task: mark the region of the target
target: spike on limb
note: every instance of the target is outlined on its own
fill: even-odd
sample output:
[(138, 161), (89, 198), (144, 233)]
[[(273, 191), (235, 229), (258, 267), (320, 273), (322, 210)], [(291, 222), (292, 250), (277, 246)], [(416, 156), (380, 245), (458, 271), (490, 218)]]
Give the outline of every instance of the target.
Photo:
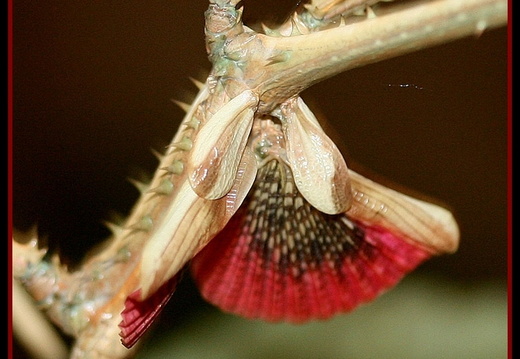
[(121, 226), (117, 224), (110, 221), (103, 221), (104, 226), (111, 232), (113, 236), (117, 237), (118, 236), (123, 232), (124, 228)]
[(190, 81), (200, 90), (204, 87), (204, 83), (192, 77), (189, 77)]
[(186, 128), (190, 128), (196, 130), (199, 128), (200, 124), (200, 120), (198, 120), (198, 119), (194, 117), (184, 123), (186, 127)]
[(346, 25), (346, 21), (344, 16), (340, 16), (340, 22), (338, 27), (341, 27)]
[(153, 221), (151, 217), (149, 215), (145, 215), (137, 222), (132, 224), (127, 228), (129, 229), (139, 231), (144, 231), (146, 232), (152, 229), (153, 225)]
[(288, 37), (292, 36), (292, 35), (294, 31), (294, 25), (292, 21), (285, 23), (284, 26), (279, 28), (278, 30), (281, 36)]
[(187, 113), (190, 110), (191, 106), (190, 104), (177, 100), (173, 99), (170, 100), (174, 103), (185, 112)]
[(287, 61), (289, 57), (289, 53), (287, 52), (278, 52), (280, 53), (275, 54), (267, 59), (268, 60), (266, 65), (268, 66), (269, 65), (276, 64), (282, 62)]
[(372, 19), (377, 17), (377, 16), (372, 8), (373, 7), (371, 7), (367, 5), (366, 8), (366, 13), (367, 19)]
[(162, 161), (163, 157), (163, 154), (162, 154), (158, 151), (152, 148), (151, 147), (151, 151), (154, 156), (159, 162)]
[(142, 194), (146, 193), (148, 188), (148, 184), (142, 182), (138, 180), (131, 178), (127, 178), (128, 181)]
[(172, 174), (181, 175), (184, 169), (184, 165), (183, 162), (178, 160), (174, 160), (171, 164), (165, 167), (160, 168)]
[(149, 190), (148, 193), (152, 193), (166, 195), (171, 194), (174, 188), (174, 187), (173, 183), (169, 180), (168, 179), (164, 179), (158, 186)]
[(488, 25), (486, 21), (484, 20), (480, 20), (482, 21), (477, 22), (476, 29), (475, 33), (476, 37), (480, 37), (487, 27)]
[(174, 143), (168, 147), (172, 147), (176, 150), (186, 151), (190, 151), (191, 150), (193, 145), (193, 141), (188, 137), (184, 136), (179, 142)]

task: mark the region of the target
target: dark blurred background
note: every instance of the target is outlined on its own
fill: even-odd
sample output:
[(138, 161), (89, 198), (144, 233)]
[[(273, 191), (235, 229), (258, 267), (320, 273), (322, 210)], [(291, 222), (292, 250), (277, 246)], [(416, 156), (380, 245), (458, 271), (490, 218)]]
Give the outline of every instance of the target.
[[(188, 77), (202, 79), (210, 68), (204, 48), (203, 23), (207, 1), (30, 1), (14, 3), (14, 67), (13, 205), (14, 227), (24, 230), (36, 224), (51, 249), (60, 252), (65, 261), (73, 265), (93, 246), (110, 234), (101, 223), (116, 213), (127, 214), (139, 194), (126, 179), (151, 176), (157, 163), (151, 149), (162, 152), (173, 136), (184, 114), (170, 99), (189, 101), (197, 90)], [(452, 255), (435, 258), (420, 267), (416, 274), (469, 289), (482, 283), (498, 283), (505, 302), (506, 296), (507, 256), (507, 31), (504, 27), (483, 34), (349, 71), (314, 86), (301, 95), (324, 121), (332, 138), (337, 139), (351, 167), (360, 166), (395, 183), (440, 200), (452, 208), (461, 228), (460, 250)], [(187, 277), (166, 313), (162, 328), (170, 328), (198, 310), (210, 310)], [(284, 18), (295, 6), (296, 0), (247, 0), (245, 22), (275, 22)]]

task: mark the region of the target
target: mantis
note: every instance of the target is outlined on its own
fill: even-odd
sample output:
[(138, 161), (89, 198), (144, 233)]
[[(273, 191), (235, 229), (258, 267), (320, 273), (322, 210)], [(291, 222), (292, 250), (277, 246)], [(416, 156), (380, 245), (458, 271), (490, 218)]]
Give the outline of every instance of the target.
[(440, 1), (378, 14), (377, 2), (315, 1), (301, 5), (290, 19), (277, 28), (255, 30), (242, 23), (238, 1), (211, 1), (206, 14), (206, 47), (213, 68), (191, 105), (181, 104), (187, 114), (160, 162), (157, 171), (121, 228), (114, 228), (114, 235), (103, 250), (88, 258), (76, 273), (61, 267), (57, 259), (43, 261), (44, 251), (37, 248), (36, 239), (23, 246), (13, 242), (13, 272), (57, 325), (77, 339), (70, 357), (124, 358), (133, 355), (138, 341), (173, 293), (185, 266), (190, 266), (205, 298), (221, 308), (243, 316), (278, 321), (303, 322), (312, 319), (324, 319), (339, 312), (345, 312), (375, 298), (432, 255), (455, 252), (459, 239), (457, 224), (448, 210), (391, 190), (352, 171), (299, 93), (319, 81), (359, 66), (503, 25), (507, 18), (505, 1)]

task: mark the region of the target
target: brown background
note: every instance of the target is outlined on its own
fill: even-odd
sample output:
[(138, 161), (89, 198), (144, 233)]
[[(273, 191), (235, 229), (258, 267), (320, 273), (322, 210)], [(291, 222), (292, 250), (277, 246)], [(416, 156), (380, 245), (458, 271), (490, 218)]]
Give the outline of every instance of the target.
[[(183, 114), (169, 99), (187, 100), (196, 90), (187, 77), (199, 78), (210, 67), (204, 49), (203, 16), (207, 1), (84, 1), (14, 2), (14, 134), (13, 138), (14, 180), (14, 226), (25, 229), (36, 223), (52, 249), (58, 249), (72, 263), (80, 259), (87, 249), (109, 234), (101, 223), (114, 212), (127, 213), (139, 194), (125, 178), (152, 174), (157, 163), (150, 149), (162, 150), (172, 137)], [(338, 139), (349, 164), (358, 164), (392, 181), (441, 200), (452, 208), (460, 224), (462, 237), (459, 251), (455, 255), (439, 257), (423, 265), (418, 271), (467, 286), (491, 279), (502, 280), (505, 288), (507, 271), (507, 31), (503, 28), (469, 38), (350, 71), (323, 82), (304, 92), (303, 97), (315, 111), (326, 119), (331, 137)], [(271, 1), (249, 0), (246, 5), (245, 21), (281, 19), (292, 7), (293, 1)], [(179, 296), (195, 306), (204, 305), (188, 279)], [(412, 84), (422, 88), (399, 88), (398, 84)]]

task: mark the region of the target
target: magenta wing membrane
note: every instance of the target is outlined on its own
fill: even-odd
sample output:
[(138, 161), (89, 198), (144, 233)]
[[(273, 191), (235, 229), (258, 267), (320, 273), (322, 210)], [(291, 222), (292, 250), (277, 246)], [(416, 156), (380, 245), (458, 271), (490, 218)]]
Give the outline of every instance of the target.
[(141, 338), (157, 318), (173, 294), (183, 273), (179, 273), (166, 282), (155, 292), (145, 300), (141, 300), (140, 288), (127, 297), (125, 304), (125, 309), (121, 312), (122, 320), (119, 326), (121, 330), (120, 335), (122, 344), (127, 348), (133, 347), (137, 341)]
[[(357, 245), (343, 253), (333, 260), (324, 258), (311, 262), (292, 263), (287, 259), (275, 260), (264, 251), (255, 247), (253, 237), (242, 232), (238, 223), (209, 244), (207, 248), (197, 256), (192, 267), (194, 275), (204, 298), (223, 310), (248, 318), (258, 318), (269, 321), (284, 321), (299, 323), (314, 319), (326, 319), (338, 313), (351, 311), (359, 305), (370, 301), (400, 281), (402, 277), (432, 255), (429, 252), (411, 244), (399, 237), (380, 228), (367, 226), (361, 223), (352, 222), (362, 234)], [(222, 253), (218, 257), (213, 253)]]
[(280, 162), (273, 160), (259, 170), (257, 179), (246, 201), (229, 223), (194, 259), (191, 266), (192, 272), (204, 298), (224, 310), (248, 318), (258, 318), (269, 321), (285, 321), (299, 323), (314, 319), (326, 319), (338, 313), (351, 311), (359, 305), (370, 301), (400, 281), (402, 277), (434, 254), (436, 250), (415, 240), (399, 230), (399, 223), (388, 228), (382, 226), (376, 221), (372, 222), (354, 217), (348, 214), (329, 215), (321, 212), (305, 201), (290, 178), (290, 171)]

